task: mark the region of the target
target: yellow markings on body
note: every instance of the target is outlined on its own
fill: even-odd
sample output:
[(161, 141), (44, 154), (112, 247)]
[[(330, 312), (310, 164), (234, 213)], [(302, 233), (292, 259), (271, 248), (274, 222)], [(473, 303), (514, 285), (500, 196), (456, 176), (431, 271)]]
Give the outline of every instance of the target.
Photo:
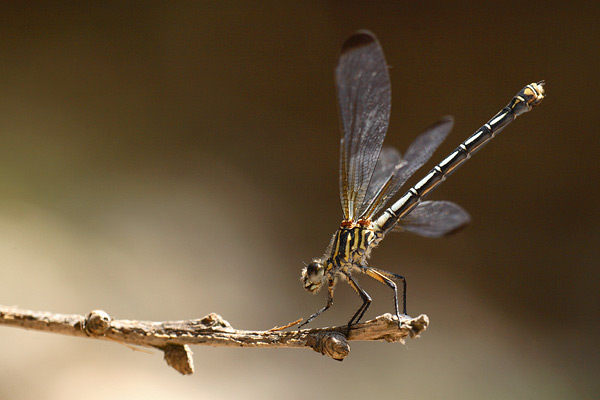
[(355, 282), (349, 279), (347, 279), (347, 282), (350, 286), (357, 294), (361, 295), (361, 293), (360, 289), (356, 286)]
[(351, 249), (351, 244), (348, 237), (350, 235), (350, 231), (348, 230), (346, 234), (346, 240), (345, 247), (344, 252), (345, 250), (344, 257), (343, 257), (345, 261), (348, 261)]
[(336, 234), (335, 243), (335, 247), (332, 254), (332, 258), (336, 257), (339, 253), (340, 239), (342, 230), (338, 230), (338, 231)]
[(529, 96), (536, 96), (537, 98), (538, 94), (529, 86), (527, 86), (524, 91), (525, 94)]
[(387, 283), (390, 279), (383, 274), (373, 269), (369, 268), (367, 268), (365, 272), (367, 275), (376, 280), (384, 284), (388, 284)]

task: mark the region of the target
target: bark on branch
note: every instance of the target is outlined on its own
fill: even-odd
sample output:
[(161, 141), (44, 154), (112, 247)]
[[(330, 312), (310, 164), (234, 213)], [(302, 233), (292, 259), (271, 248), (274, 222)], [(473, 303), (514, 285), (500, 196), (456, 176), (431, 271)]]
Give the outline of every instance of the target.
[(109, 340), (125, 344), (156, 348), (162, 350), (168, 364), (183, 374), (193, 374), (192, 353), (188, 345), (201, 345), (239, 347), (267, 347), (308, 348), (341, 362), (350, 352), (349, 341), (374, 341), (403, 342), (406, 337), (416, 338), (428, 327), (428, 317), (424, 315), (403, 319), (399, 329), (396, 317), (388, 313), (366, 322), (352, 326), (347, 337), (347, 326), (311, 329), (296, 331), (283, 331), (275, 329), (264, 331), (236, 330), (218, 314), (212, 313), (201, 319), (159, 322), (128, 320), (113, 320), (106, 312), (99, 310), (92, 311), (86, 316), (75, 314), (56, 314), (48, 312), (38, 312), (0, 305), (0, 325), (4, 325), (81, 337)]

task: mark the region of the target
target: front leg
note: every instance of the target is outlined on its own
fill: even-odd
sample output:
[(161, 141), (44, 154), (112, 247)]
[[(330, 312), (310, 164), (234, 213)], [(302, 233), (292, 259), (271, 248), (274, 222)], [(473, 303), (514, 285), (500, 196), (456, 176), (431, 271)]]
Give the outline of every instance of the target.
[(330, 308), (333, 303), (333, 294), (334, 290), (335, 282), (332, 278), (328, 282), (328, 287), (327, 302), (325, 306), (312, 315), (304, 322), (298, 326), (298, 330), (299, 329), (304, 326), (311, 322), (317, 317), (325, 311)]

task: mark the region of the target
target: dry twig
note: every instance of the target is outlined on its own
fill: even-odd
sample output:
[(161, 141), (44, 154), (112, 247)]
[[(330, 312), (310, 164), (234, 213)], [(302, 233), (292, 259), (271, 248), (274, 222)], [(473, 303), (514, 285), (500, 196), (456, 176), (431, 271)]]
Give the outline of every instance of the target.
[(416, 337), (427, 328), (428, 318), (425, 314), (415, 318), (406, 318), (399, 329), (396, 317), (388, 313), (366, 322), (352, 326), (349, 337), (346, 336), (347, 327), (316, 328), (298, 331), (254, 331), (236, 330), (218, 314), (212, 313), (201, 319), (191, 320), (157, 322), (128, 320), (114, 320), (104, 311), (94, 310), (86, 316), (74, 314), (56, 314), (48, 312), (38, 312), (0, 305), (0, 325), (5, 325), (80, 337), (85, 337), (115, 341), (123, 344), (157, 348), (163, 351), (167, 363), (182, 374), (193, 374), (192, 353), (188, 345), (199, 345), (245, 347), (266, 347), (309, 348), (340, 361), (349, 354), (350, 348), (348, 341), (365, 341), (382, 340), (390, 342), (403, 342), (406, 337)]

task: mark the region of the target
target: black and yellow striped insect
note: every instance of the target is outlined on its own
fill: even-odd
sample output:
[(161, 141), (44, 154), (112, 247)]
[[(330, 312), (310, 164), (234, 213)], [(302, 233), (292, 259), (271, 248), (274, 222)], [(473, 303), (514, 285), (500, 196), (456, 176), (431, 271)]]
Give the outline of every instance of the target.
[[(302, 270), (301, 280), (306, 290), (314, 294), (325, 284), (328, 290), (326, 305), (307, 319), (301, 326), (309, 323), (333, 304), (334, 287), (339, 279), (346, 281), (359, 295), (363, 302), (348, 323), (348, 329), (360, 321), (371, 302), (371, 298), (359, 285), (353, 274), (363, 273), (392, 288), (395, 296), (395, 312), (401, 324), (400, 311), (406, 315), (406, 280), (402, 276), (367, 265), (371, 250), (391, 231), (407, 231), (428, 237), (440, 237), (453, 232), (469, 222), (470, 218), (467, 212), (456, 204), (446, 201), (422, 201), (424, 197), (436, 187), (459, 166), (518, 116), (530, 110), (541, 102), (545, 96), (544, 81), (527, 85), (497, 114), (460, 145), (396, 202), (376, 219), (372, 219), (417, 169), (425, 163), (449, 133), (453, 124), (453, 117), (444, 117), (427, 129), (414, 141), (403, 158), (395, 148), (381, 147), (388, 127), (391, 102), (391, 93), (388, 69), (383, 52), (375, 36), (367, 31), (359, 31), (344, 42), (335, 72), (338, 99), (343, 131), (341, 144), (340, 179), (340, 195), (344, 219), (334, 235), (324, 257), (314, 260)], [(402, 307), (399, 306), (397, 282), (401, 283)]]

